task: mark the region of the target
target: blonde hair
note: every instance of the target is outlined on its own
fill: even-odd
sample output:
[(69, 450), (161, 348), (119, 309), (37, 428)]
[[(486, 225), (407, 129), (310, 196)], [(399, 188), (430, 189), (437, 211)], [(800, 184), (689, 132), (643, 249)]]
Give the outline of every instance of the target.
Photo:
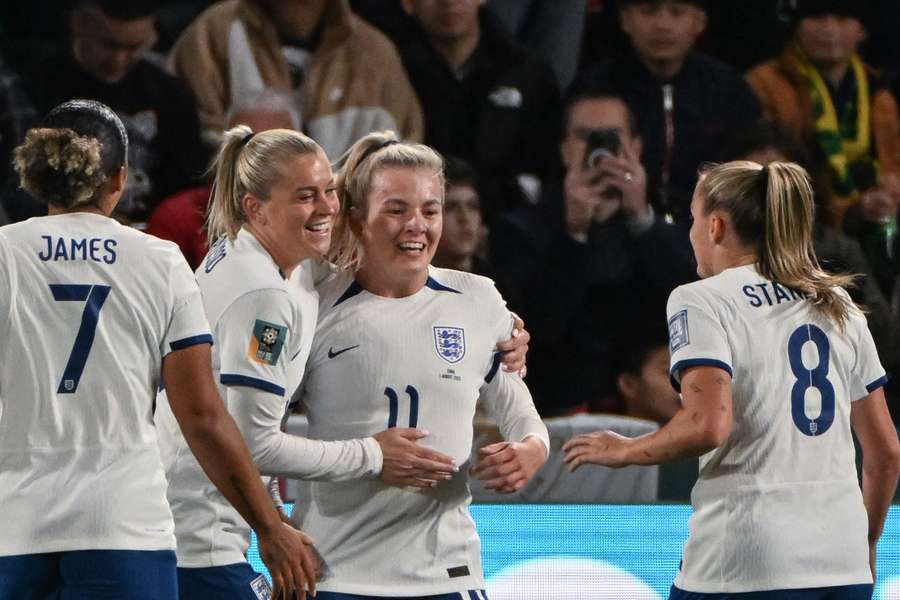
[(225, 132), (216, 157), (210, 168), (215, 174), (207, 218), (207, 230), (210, 246), (223, 234), (233, 239), (247, 219), (241, 204), (245, 195), (249, 194), (263, 201), (268, 200), (272, 188), (284, 174), (283, 169), (286, 162), (296, 156), (322, 151), (319, 145), (310, 138), (296, 131), (284, 129), (275, 129), (254, 134), (248, 126), (240, 125)]
[(102, 166), (100, 141), (93, 137), (83, 136), (68, 128), (38, 128), (28, 130), (23, 143), (14, 150), (14, 167), (19, 175), (21, 187), (34, 197), (49, 204), (70, 208), (92, 203), (96, 198), (101, 187), (107, 178)]
[(852, 301), (835, 288), (853, 286), (855, 276), (847, 274), (830, 274), (821, 268), (813, 248), (814, 196), (807, 171), (795, 163), (774, 162), (764, 167), (751, 161), (738, 161), (712, 166), (703, 172), (698, 187), (703, 203), (704, 215), (716, 210), (729, 214), (739, 240), (756, 248), (759, 272), (768, 279), (803, 293), (809, 301), (842, 329), (851, 311), (857, 310)]
[(358, 268), (362, 259), (362, 246), (349, 228), (350, 210), (356, 210), (358, 214), (365, 215), (368, 209), (368, 197), (375, 174), (384, 168), (395, 167), (430, 170), (437, 178), (440, 186), (442, 203), (445, 184), (442, 158), (434, 149), (422, 144), (401, 142), (393, 131), (377, 131), (362, 137), (339, 159), (336, 185), (341, 204), (341, 210), (335, 226), (335, 233), (329, 258), (340, 268), (354, 270)]

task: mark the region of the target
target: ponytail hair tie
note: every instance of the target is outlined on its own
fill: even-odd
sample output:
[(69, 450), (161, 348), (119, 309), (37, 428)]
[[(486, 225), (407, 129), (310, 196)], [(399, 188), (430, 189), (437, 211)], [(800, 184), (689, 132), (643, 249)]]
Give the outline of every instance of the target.
[(396, 144), (400, 143), (399, 140), (394, 139), (390, 139), (385, 141), (378, 145), (371, 147), (364, 152), (357, 164), (362, 164), (369, 156), (386, 147)]

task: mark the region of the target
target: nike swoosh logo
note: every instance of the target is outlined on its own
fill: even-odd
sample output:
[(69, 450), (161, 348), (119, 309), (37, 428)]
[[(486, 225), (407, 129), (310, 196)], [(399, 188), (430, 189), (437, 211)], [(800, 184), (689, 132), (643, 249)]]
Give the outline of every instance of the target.
[(359, 347), (361, 345), (356, 345), (349, 347), (345, 348), (338, 351), (334, 351), (333, 348), (329, 348), (328, 355), (328, 359), (332, 359), (348, 351)]

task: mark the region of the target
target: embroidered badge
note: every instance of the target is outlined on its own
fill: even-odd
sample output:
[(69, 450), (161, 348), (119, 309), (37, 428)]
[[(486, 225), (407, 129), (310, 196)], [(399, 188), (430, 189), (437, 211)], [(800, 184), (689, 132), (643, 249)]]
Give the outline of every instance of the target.
[(433, 328), (434, 334), (435, 347), (438, 354), (441, 358), (452, 364), (459, 362), (465, 356), (465, 342), (464, 331), (462, 328), (450, 327), (439, 327), (437, 326)]
[(686, 309), (677, 313), (668, 321), (670, 342), (670, 350), (673, 355), (676, 351), (690, 343), (687, 311)]
[(262, 574), (258, 577), (250, 582), (250, 586), (255, 595), (258, 600), (272, 600), (272, 589), (266, 578)]
[(253, 332), (248, 352), (249, 359), (259, 363), (273, 365), (277, 362), (283, 347), (286, 335), (286, 326), (282, 325), (278, 325), (261, 320), (256, 320), (254, 325)]

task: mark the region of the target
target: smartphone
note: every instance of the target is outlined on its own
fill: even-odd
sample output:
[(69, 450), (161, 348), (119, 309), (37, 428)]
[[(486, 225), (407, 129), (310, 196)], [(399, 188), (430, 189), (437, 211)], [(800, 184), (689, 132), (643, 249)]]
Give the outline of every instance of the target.
[(621, 143), (617, 129), (609, 128), (592, 129), (587, 136), (583, 167), (586, 170), (594, 169), (602, 158), (607, 157), (614, 157), (619, 154)]

